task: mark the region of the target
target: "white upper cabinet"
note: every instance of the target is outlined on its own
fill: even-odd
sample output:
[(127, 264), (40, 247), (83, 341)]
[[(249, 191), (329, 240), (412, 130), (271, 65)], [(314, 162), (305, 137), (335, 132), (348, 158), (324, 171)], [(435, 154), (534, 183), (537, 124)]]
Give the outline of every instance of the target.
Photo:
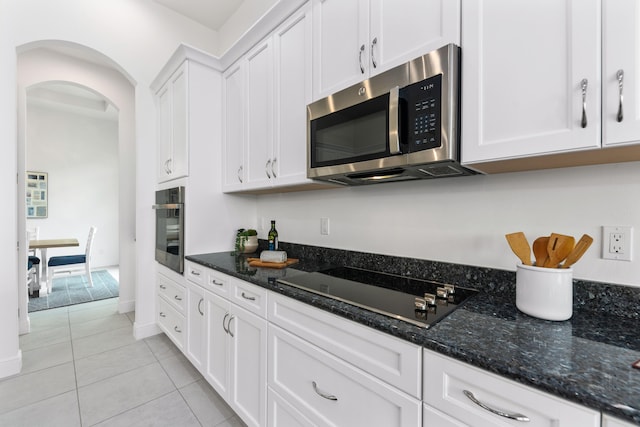
[(187, 126), (188, 116), (188, 84), (187, 79), (188, 63), (186, 60), (174, 73), (156, 95), (158, 108), (159, 126), (159, 135), (157, 171), (158, 182), (163, 182), (188, 175), (188, 142), (189, 138)]
[(460, 44), (460, 0), (313, 0), (313, 44), (314, 78), (313, 99), (317, 100), (383, 71), (398, 65), (449, 43)]
[(470, 166), (477, 162), (599, 147), (601, 130), (600, 102), (600, 2), (596, 0), (572, 0), (480, 1), (470, 0), (462, 3), (462, 49), (463, 55), (462, 78), (462, 162)]
[(306, 176), (306, 105), (311, 101), (311, 87), (312, 64), (311, 60), (312, 36), (311, 5), (307, 4), (295, 13), (223, 74), (223, 95), (224, 113), (223, 124), (224, 192), (261, 191), (313, 183)]
[(245, 179), (244, 162), (245, 120), (244, 111), (245, 106), (244, 71), (242, 59), (229, 68), (223, 75), (223, 86), (222, 90), (223, 104), (222, 115), (223, 145), (222, 149), (223, 157), (223, 191), (235, 191), (240, 190)]
[(640, 25), (640, 3), (636, 0), (604, 0), (603, 5), (603, 65), (602, 69), (603, 113), (603, 146), (611, 146), (640, 141)]

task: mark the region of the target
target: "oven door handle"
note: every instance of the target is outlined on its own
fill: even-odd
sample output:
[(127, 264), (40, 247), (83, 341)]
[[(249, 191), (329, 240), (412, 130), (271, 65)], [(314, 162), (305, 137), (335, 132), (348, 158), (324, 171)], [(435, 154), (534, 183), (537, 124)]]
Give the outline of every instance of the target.
[(399, 87), (397, 86), (390, 90), (389, 95), (389, 145), (389, 150), (390, 154), (401, 154), (400, 140), (399, 135)]
[(157, 204), (152, 206), (152, 208), (157, 210), (168, 209), (180, 209), (184, 207), (184, 204), (179, 203), (177, 204)]

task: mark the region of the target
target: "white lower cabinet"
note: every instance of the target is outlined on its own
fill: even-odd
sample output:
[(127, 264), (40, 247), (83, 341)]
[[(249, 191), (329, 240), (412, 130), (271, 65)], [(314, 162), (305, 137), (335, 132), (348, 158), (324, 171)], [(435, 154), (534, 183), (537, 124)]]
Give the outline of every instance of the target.
[(157, 322), (160, 328), (174, 343), (180, 350), (184, 352), (185, 342), (185, 325), (186, 323), (184, 313), (185, 306), (184, 305), (186, 292), (184, 287), (168, 277), (158, 273), (156, 282), (157, 284)]
[(206, 379), (244, 421), (249, 426), (266, 426), (266, 387), (267, 325), (266, 320), (211, 292), (205, 291), (205, 315), (207, 323), (206, 352), (207, 356), (206, 367), (204, 374)]
[(317, 426), (318, 424), (312, 422), (301, 413), (288, 401), (282, 397), (269, 386), (267, 393), (268, 393), (268, 426), (291, 427), (298, 427)]
[(629, 422), (618, 419), (605, 414), (603, 414), (602, 419), (602, 427), (632, 427), (636, 425)]
[[(425, 350), (424, 355), (424, 374), (423, 399), (425, 404), (424, 427), (436, 427), (447, 426), (494, 427), (524, 425), (531, 427), (600, 427), (600, 413), (596, 411), (544, 393), (444, 356)], [(530, 421), (516, 420), (525, 417)]]
[(205, 307), (205, 293), (204, 289), (187, 281), (186, 293), (187, 295), (187, 311), (186, 320), (187, 324), (186, 333), (186, 355), (190, 362), (202, 373), (206, 365), (206, 330)]
[(298, 410), (315, 425), (340, 426), (367, 426), (404, 427), (421, 425), (421, 404), (418, 400), (365, 373), (344, 361), (276, 326), (269, 325), (269, 386)]

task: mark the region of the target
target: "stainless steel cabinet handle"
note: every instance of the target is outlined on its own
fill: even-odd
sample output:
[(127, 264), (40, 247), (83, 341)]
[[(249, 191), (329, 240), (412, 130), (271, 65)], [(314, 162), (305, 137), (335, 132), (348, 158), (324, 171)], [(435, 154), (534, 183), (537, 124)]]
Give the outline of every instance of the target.
[(338, 399), (337, 397), (333, 395), (327, 394), (319, 390), (315, 381), (312, 381), (313, 390), (320, 396), (328, 400), (337, 401)]
[(624, 72), (622, 69), (618, 70), (616, 76), (618, 81), (619, 89), (619, 107), (617, 116), (617, 120), (618, 122), (622, 122), (624, 117), (623, 116), (623, 86)]
[(182, 301), (182, 298), (177, 295), (176, 296), (175, 294), (174, 299), (178, 301)]
[(229, 333), (229, 331), (225, 325), (226, 319), (228, 318), (229, 314), (230, 313), (226, 313), (223, 319), (222, 325), (224, 330), (228, 335)]
[(229, 334), (233, 339), (234, 335), (231, 331), (231, 321), (236, 317), (232, 315), (232, 317), (231, 315), (227, 324), (227, 330)]
[(164, 166), (166, 174), (171, 174), (172, 170), (171, 169), (171, 159), (167, 159), (164, 164)]
[(277, 178), (276, 170), (276, 166), (277, 158), (273, 158), (271, 164), (271, 170), (273, 178)]
[(361, 45), (358, 58), (359, 62), (360, 69), (362, 74), (366, 73), (365, 72), (362, 61), (362, 55), (365, 50), (365, 44)]
[(244, 298), (248, 300), (255, 301), (256, 299), (257, 298), (248, 296), (243, 292), (242, 291), (241, 296)]
[(181, 329), (180, 329), (176, 326), (174, 326), (174, 328), (175, 332), (180, 333), (182, 333)]
[(374, 49), (377, 44), (377, 37), (376, 37), (372, 40), (371, 47), (371, 51), (370, 49), (371, 54), (371, 58), (373, 67), (376, 68), (377, 68), (377, 63), (375, 59), (375, 56)]
[(218, 282), (214, 279), (212, 279), (212, 284), (219, 286), (223, 286), (225, 284), (222, 282)]
[(526, 416), (521, 414), (515, 413), (508, 413), (492, 408), (485, 404), (479, 401), (473, 394), (473, 393), (467, 390), (463, 390), (463, 392), (467, 398), (477, 405), (486, 410), (490, 412), (499, 416), (513, 420), (525, 422), (529, 422), (531, 420)]
[(191, 270), (191, 274), (195, 276), (200, 276), (200, 272), (193, 270)]
[(581, 125), (582, 129), (587, 127), (586, 105), (587, 90), (588, 84), (588, 80), (584, 78), (581, 82), (582, 100), (582, 114)]
[(271, 179), (271, 175), (270, 174), (269, 169), (271, 165), (271, 159), (268, 159), (265, 165), (265, 172), (268, 178)]
[(161, 312), (160, 311), (159, 316), (164, 318), (167, 316), (163, 313), (165, 312)]
[(237, 176), (240, 183), (243, 183), (242, 174), (243, 168), (242, 164), (237, 171)]
[(159, 286), (161, 289), (166, 290), (166, 286), (161, 284)]
[(203, 313), (201, 306), (202, 308), (202, 304), (204, 300), (205, 299), (201, 298), (198, 303), (198, 311), (203, 317), (204, 313), (204, 311)]

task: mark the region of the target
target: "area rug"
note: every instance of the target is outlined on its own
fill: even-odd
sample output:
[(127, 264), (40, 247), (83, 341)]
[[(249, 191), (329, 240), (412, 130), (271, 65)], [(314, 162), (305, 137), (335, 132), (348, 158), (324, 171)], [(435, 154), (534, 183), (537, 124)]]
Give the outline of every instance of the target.
[(29, 299), (28, 312), (32, 312), (82, 303), (111, 298), (118, 297), (119, 293), (119, 282), (105, 270), (98, 270), (91, 273), (93, 280), (93, 287), (88, 287), (87, 279), (85, 275), (71, 275), (59, 277), (53, 279), (53, 289), (51, 293), (45, 296), (37, 297), (32, 297)]

